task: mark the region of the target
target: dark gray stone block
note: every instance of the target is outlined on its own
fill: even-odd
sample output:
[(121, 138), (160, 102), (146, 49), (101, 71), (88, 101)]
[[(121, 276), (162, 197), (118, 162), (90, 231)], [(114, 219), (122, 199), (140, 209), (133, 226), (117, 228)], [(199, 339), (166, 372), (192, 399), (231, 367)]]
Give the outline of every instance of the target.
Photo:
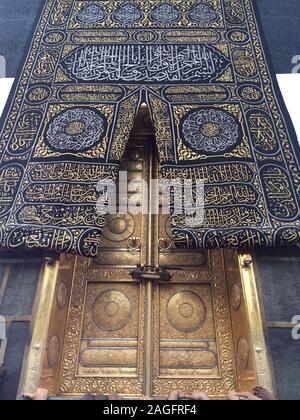
[(0, 391), (0, 400), (15, 400), (17, 394), (19, 383), (25, 347), (27, 343), (29, 334), (29, 322), (13, 322), (10, 329), (8, 338), (8, 342), (4, 361), (7, 370), (7, 374), (4, 382)]
[(38, 281), (40, 270), (40, 264), (15, 264), (11, 269), (7, 285), (1, 306), (0, 307), (0, 315), (9, 316), (29, 315), (31, 314)]
[(300, 340), (297, 341), (292, 338), (291, 330), (287, 329), (270, 329), (268, 335), (268, 344), (272, 356), (279, 399), (286, 400), (300, 400)]
[(289, 261), (277, 260), (281, 256), (278, 252), (272, 257), (266, 258), (263, 256), (256, 258), (257, 269), (256, 274), (257, 279), (259, 280), (262, 288), (264, 305), (266, 321), (270, 321), (291, 322), (294, 315), (300, 314), (300, 254), (298, 261)]

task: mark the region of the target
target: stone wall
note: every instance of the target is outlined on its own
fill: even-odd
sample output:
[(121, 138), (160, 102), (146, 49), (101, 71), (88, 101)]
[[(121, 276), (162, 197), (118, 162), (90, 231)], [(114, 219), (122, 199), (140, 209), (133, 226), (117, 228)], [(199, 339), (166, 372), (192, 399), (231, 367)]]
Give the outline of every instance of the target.
[(7, 369), (7, 375), (3, 384), (0, 390), (0, 399), (7, 400), (14, 400), (17, 394), (23, 362), (24, 353), (27, 347), (30, 343), (30, 322), (32, 318), (32, 314), (35, 296), (41, 268), (41, 260), (37, 259), (17, 259), (11, 262), (9, 260), (5, 261), (0, 259), (0, 317), (6, 321), (6, 339), (0, 341), (0, 356), (3, 360)]
[(255, 273), (260, 290), (263, 303), (267, 342), (273, 365), (274, 376), (276, 381), (278, 397), (283, 400), (292, 399), (300, 399), (300, 340), (294, 340), (292, 337), (292, 329), (289, 325), (295, 315), (300, 315), (300, 249), (296, 248), (289, 248), (285, 249), (261, 250), (256, 252), (255, 259)]

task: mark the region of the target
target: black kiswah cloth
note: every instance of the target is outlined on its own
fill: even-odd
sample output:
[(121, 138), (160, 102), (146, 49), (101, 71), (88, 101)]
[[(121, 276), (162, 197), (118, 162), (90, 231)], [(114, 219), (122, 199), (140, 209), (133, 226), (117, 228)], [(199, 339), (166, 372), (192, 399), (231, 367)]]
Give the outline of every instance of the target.
[(106, 217), (96, 211), (98, 180), (115, 181), (136, 114), (142, 102), (148, 103), (154, 125), (163, 179), (188, 179), (194, 182), (201, 180), (205, 183), (203, 221), (189, 224), (189, 218), (182, 214), (172, 214), (172, 232), (176, 242), (192, 248), (276, 246), (299, 243), (299, 195), (300, 183), (298, 143), (274, 76), (270, 73), (253, 0), (117, 1), (46, 0), (37, 28), (3, 116), (0, 150), (0, 250), (40, 249), (75, 253), (88, 256), (96, 255)]

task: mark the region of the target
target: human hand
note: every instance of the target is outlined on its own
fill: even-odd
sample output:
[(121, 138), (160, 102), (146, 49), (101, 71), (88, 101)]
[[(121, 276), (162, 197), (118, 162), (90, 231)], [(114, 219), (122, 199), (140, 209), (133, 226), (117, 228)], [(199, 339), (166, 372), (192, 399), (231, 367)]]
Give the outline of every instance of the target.
[(228, 400), (233, 401), (255, 401), (262, 400), (249, 392), (238, 392), (233, 390), (228, 393)]
[(179, 400), (185, 398), (185, 395), (176, 390), (172, 390), (174, 391), (171, 391), (167, 399), (168, 400)]
[(191, 394), (186, 396), (186, 398), (192, 400), (196, 400), (201, 401), (210, 400), (210, 399), (207, 394), (203, 393), (205, 392), (196, 391)]
[(31, 400), (36, 401), (44, 401), (48, 399), (49, 395), (48, 389), (38, 388), (35, 393), (25, 395), (25, 397)]
[(254, 395), (262, 400), (274, 401), (275, 399), (275, 397), (273, 393), (267, 389), (263, 387), (258, 386), (253, 389), (253, 393)]

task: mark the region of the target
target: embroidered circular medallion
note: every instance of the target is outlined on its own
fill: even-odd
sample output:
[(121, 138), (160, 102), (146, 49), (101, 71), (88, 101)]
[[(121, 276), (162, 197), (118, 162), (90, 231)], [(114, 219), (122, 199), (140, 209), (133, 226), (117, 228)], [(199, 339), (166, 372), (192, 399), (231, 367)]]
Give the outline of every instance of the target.
[(34, 104), (34, 105), (43, 103), (49, 99), (52, 93), (52, 91), (50, 87), (45, 85), (38, 85), (31, 88), (27, 91), (25, 99), (27, 103)]
[(216, 153), (228, 151), (238, 144), (240, 136), (240, 129), (239, 124), (236, 118), (223, 110), (209, 109), (204, 110), (197, 110), (190, 113), (184, 118), (181, 124), (181, 128), (183, 139), (187, 146), (198, 152)]
[(178, 10), (173, 4), (167, 3), (163, 3), (154, 7), (154, 8), (150, 15), (150, 19), (155, 22), (161, 24), (170, 24), (179, 21), (181, 18), (181, 14)]
[(96, 24), (103, 21), (106, 17), (106, 14), (101, 6), (96, 4), (91, 4), (84, 6), (80, 12), (77, 15), (75, 19), (80, 23), (85, 25), (89, 25)]
[(203, 3), (199, 3), (193, 7), (188, 14), (188, 19), (195, 22), (205, 25), (209, 24), (216, 20), (218, 17), (217, 13), (208, 5)]
[(264, 97), (264, 93), (262, 91), (260, 87), (253, 84), (247, 84), (239, 86), (236, 90), (237, 94), (239, 98), (248, 103), (255, 104), (262, 102)]
[(118, 8), (113, 14), (112, 16), (112, 20), (118, 23), (125, 25), (131, 25), (143, 20), (144, 16), (138, 6), (132, 3), (126, 3)]
[(49, 125), (46, 132), (46, 142), (50, 148), (57, 151), (73, 152), (85, 151), (92, 148), (102, 140), (105, 130), (107, 124), (105, 118), (97, 111), (87, 108), (74, 108), (63, 112), (54, 118)]
[(237, 44), (246, 44), (249, 40), (249, 35), (247, 31), (240, 29), (233, 29), (229, 31), (228, 31), (226, 35), (226, 37), (229, 41), (230, 42)]
[(136, 42), (141, 43), (152, 43), (156, 41), (158, 37), (157, 33), (155, 31), (147, 30), (138, 30), (133, 34), (133, 38)]
[(61, 44), (66, 38), (66, 34), (62, 31), (57, 30), (53, 30), (46, 33), (43, 39), (43, 42), (48, 45), (52, 46)]

